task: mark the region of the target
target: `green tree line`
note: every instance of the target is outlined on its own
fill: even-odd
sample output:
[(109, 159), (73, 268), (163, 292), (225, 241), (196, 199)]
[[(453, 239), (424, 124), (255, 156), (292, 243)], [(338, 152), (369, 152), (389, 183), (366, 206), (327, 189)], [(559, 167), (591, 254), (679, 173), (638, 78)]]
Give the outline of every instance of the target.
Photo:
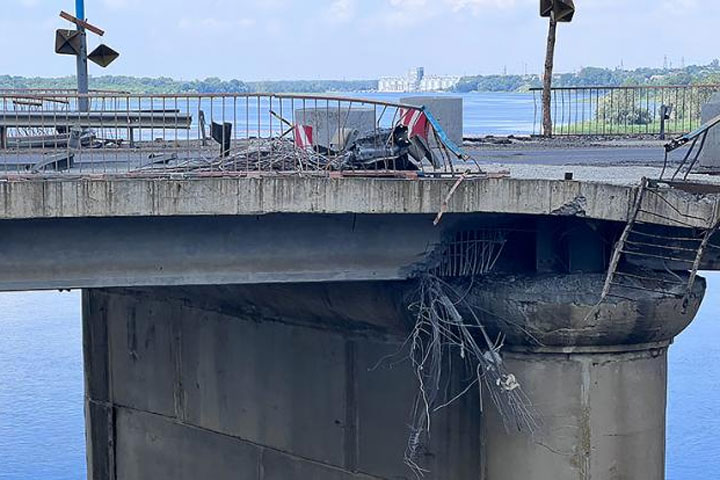
[[(296, 93), (357, 92), (375, 91), (378, 87), (378, 80), (314, 80), (245, 82), (240, 80), (223, 80), (213, 77), (202, 80), (177, 80), (165, 77), (97, 76), (90, 79), (90, 88), (101, 90), (117, 90), (144, 94), (177, 93)], [(577, 72), (554, 75), (554, 87), (579, 86), (667, 85), (685, 85), (711, 83), (720, 83), (720, 62), (716, 60), (706, 65), (691, 65), (684, 68), (669, 69), (657, 68), (640, 68), (632, 70), (586, 67)], [(480, 75), (463, 77), (453, 91), (460, 93), (480, 91), (491, 92), (521, 92), (543, 85), (539, 75)], [(0, 88), (56, 88), (71, 89), (75, 87), (75, 76), (51, 78), (0, 75)]]
[[(376, 90), (379, 82), (370, 80), (356, 81), (319, 80), (315, 81), (277, 81), (245, 82), (238, 80), (223, 80), (213, 77), (202, 80), (183, 81), (165, 77), (154, 78), (146, 77), (116, 76), (99, 76), (90, 78), (90, 88), (98, 90), (114, 90), (141, 94), (206, 93), (315, 93), (349, 91), (369, 91)], [(27, 77), (0, 75), (0, 89), (40, 88), (45, 89), (71, 89), (76, 87), (75, 76), (53, 78)]]
[[(684, 68), (671, 69), (657, 68), (640, 68), (632, 70), (586, 67), (577, 72), (554, 75), (553, 86), (558, 87), (658, 85), (676, 85), (709, 84), (720, 83), (720, 61), (716, 60), (706, 65), (691, 65)], [(461, 93), (477, 91), (508, 92), (526, 91), (532, 88), (538, 88), (542, 86), (542, 80), (539, 75), (482, 75), (463, 77), (454, 90)]]

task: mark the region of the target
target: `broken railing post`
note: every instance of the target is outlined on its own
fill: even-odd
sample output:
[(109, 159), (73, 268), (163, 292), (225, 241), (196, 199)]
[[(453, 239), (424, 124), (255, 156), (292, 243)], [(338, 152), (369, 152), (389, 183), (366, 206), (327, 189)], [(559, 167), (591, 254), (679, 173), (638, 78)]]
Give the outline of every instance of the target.
[(227, 157), (230, 152), (231, 146), (232, 124), (227, 122), (220, 124), (212, 122), (211, 127), (211, 135), (214, 140), (221, 145), (221, 157)]
[(666, 123), (670, 118), (672, 111), (672, 105), (661, 105), (660, 110), (660, 137), (661, 141), (666, 139)]

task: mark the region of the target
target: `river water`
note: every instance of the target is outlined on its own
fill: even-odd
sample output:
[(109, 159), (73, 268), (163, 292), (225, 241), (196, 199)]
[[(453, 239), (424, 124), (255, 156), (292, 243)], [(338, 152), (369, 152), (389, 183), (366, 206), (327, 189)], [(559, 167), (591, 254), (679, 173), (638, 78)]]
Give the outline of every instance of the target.
[[(80, 293), (25, 292), (0, 294), (0, 480), (73, 480), (85, 478)], [(670, 352), (667, 465), (669, 480), (706, 480), (720, 478), (720, 375), (720, 370), (714, 367), (720, 363), (720, 274), (707, 274), (708, 293), (698, 318), (677, 340)], [(470, 134), (495, 133), (529, 133), (532, 129), (533, 108), (532, 95), (496, 94), (465, 95), (465, 131)], [(397, 96), (385, 95), (394, 100)]]

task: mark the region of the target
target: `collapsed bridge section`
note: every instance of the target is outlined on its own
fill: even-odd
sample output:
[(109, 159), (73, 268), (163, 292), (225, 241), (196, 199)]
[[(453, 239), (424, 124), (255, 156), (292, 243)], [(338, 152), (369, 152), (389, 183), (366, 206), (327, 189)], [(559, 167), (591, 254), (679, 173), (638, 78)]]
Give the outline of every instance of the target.
[[(717, 198), (649, 182), (641, 187), (500, 178), (432, 179), (279, 177), (129, 177), (10, 179), (0, 183), (0, 249), (0, 289), (84, 288), (89, 478), (235, 478), (240, 471), (248, 478), (409, 478), (422, 471), (427, 478), (601, 478), (613, 472), (632, 478), (660, 478), (664, 463), (666, 352), (670, 341), (692, 321), (706, 286), (696, 271), (716, 266)], [(690, 238), (699, 239), (697, 248), (686, 247)]]

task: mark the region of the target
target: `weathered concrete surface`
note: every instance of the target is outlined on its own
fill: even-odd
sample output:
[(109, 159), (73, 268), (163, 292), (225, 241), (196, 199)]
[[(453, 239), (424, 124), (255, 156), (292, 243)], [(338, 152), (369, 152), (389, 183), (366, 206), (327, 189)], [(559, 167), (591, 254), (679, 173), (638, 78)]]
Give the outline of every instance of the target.
[[(268, 214), (259, 216), (207, 216), (45, 219), (0, 221), (0, 250), (6, 254), (0, 257), (0, 290), (137, 286), (209, 285), (371, 280), (405, 280), (432, 261), (439, 261), (445, 245), (457, 241), (459, 235), (491, 229), (505, 229), (515, 232), (507, 237), (510, 246), (524, 250), (523, 255), (506, 253), (499, 265), (511, 270), (534, 268), (535, 221), (542, 217), (446, 214), (439, 226), (433, 226), (434, 215), (347, 214), (343, 215), (306, 214)], [(587, 231), (586, 220), (559, 216), (543, 219), (556, 225), (556, 230)], [(600, 244), (606, 236), (611, 241), (617, 226), (609, 224), (581, 240), (583, 245)], [(564, 252), (579, 243), (550, 239), (547, 255), (569, 256)], [(599, 262), (593, 271), (602, 271), (605, 263)]]
[[(484, 417), (486, 480), (524, 480), (530, 478), (561, 480), (621, 479), (656, 480), (664, 478), (665, 460), (665, 429), (668, 345), (693, 319), (704, 295), (705, 283), (700, 279), (684, 303), (684, 289), (679, 287), (677, 296), (624, 288), (618, 295), (625, 296), (597, 304), (604, 282), (602, 274), (509, 277), (481, 281), (468, 296), (481, 309), (490, 329), (508, 334), (509, 350), (502, 355), (505, 365), (517, 378), (539, 415), (541, 429), (535, 434), (506, 429), (496, 411), (490, 408)], [(633, 286), (651, 289), (659, 287), (641, 283)], [(658, 272), (658, 280), (668, 279)]]
[[(607, 467), (616, 478), (642, 478), (636, 459), (646, 457), (651, 474), (659, 471), (663, 433), (657, 423), (664, 414), (664, 365), (635, 353), (638, 344), (668, 340), (688, 324), (701, 298), (704, 284), (699, 281), (684, 312), (674, 300), (647, 296), (635, 302), (603, 305), (596, 316), (587, 316), (607, 265), (607, 253), (627, 219), (638, 189), (624, 186), (566, 181), (471, 178), (459, 185), (438, 228), (432, 222), (456, 180), (301, 177), (116, 178), (68, 178), (43, 181), (17, 179), (0, 182), (0, 289), (180, 285), (180, 289), (87, 290), (84, 295), (89, 477), (94, 480), (187, 478), (316, 479), (410, 478), (402, 460), (415, 384), (407, 366), (371, 372), (378, 359), (397, 350), (408, 320), (403, 289), (377, 295), (389, 286), (376, 280), (407, 280), (417, 269), (454, 252), (466, 261), (472, 252), (466, 239), (486, 231), (506, 232), (508, 243), (494, 273), (532, 277), (520, 282), (505, 280), (472, 293), (481, 308), (506, 320), (494, 326), (509, 334), (509, 343), (526, 348), (539, 338), (545, 350), (518, 353), (507, 360), (541, 410), (547, 404), (550, 446), (519, 436), (503, 437), (491, 419), (482, 440), (479, 398), (470, 394), (435, 418), (430, 443), (420, 460), (434, 479), (477, 479), (485, 467), (491, 480), (530, 478), (567, 480), (604, 478)], [(717, 197), (660, 186), (646, 195), (640, 220), (652, 229), (663, 225), (707, 228), (719, 216)], [(569, 272), (592, 277), (590, 291), (563, 282), (558, 276)], [(645, 389), (636, 396), (656, 410), (642, 418), (634, 402), (635, 389)], [(535, 459), (539, 474), (528, 477), (526, 459)], [(227, 284), (281, 283), (287, 285), (231, 287)], [(502, 454), (483, 448), (483, 442), (504, 449)], [(631, 411), (639, 420), (612, 415)], [(358, 288), (344, 299), (340, 288)], [(547, 281), (532, 274), (555, 274)], [(604, 350), (580, 351), (586, 345)], [(481, 457), (493, 457), (481, 467)]]
[(399, 99), (401, 103), (420, 107), (424, 106), (428, 108), (431, 113), (442, 127), (450, 140), (457, 146), (462, 146), (463, 142), (463, 101), (462, 97), (435, 96), (410, 96)]
[[(456, 179), (397, 179), (272, 176), (268, 177), (198, 177), (185, 179), (108, 177), (99, 178), (25, 179), (0, 181), (0, 219), (98, 217), (256, 215), (275, 213), (300, 213), (437, 214)], [(526, 180), (507, 178), (479, 178), (464, 180), (447, 204), (447, 213), (485, 213), (549, 215), (580, 197), (586, 198), (585, 216), (589, 218), (625, 222), (637, 189), (628, 186), (557, 180)], [(690, 226), (705, 227), (716, 215), (714, 198), (694, 195), (674, 189), (661, 188), (657, 195), (648, 195), (644, 202), (644, 209), (658, 214), (643, 220), (662, 225), (676, 225), (677, 221), (690, 222)]]
[(263, 215), (265, 216), (95, 218), (22, 220), (0, 222), (0, 290), (15, 290), (125, 286), (226, 284), (249, 283), (402, 279), (407, 277), (414, 264), (424, 261), (424, 257), (441, 239), (445, 227), (450, 228), (455, 222), (450, 216), (443, 228), (432, 227), (432, 216), (384, 215)]
[[(510, 249), (504, 252), (501, 264), (515, 261), (516, 266), (499, 272), (604, 272), (610, 251), (625, 222), (592, 220), (597, 205), (605, 205), (607, 217), (620, 216), (621, 203), (597, 197), (610, 191), (582, 191), (559, 205), (549, 205), (547, 214), (446, 213), (437, 227), (432, 224), (437, 213), (405, 212), (402, 208), (396, 213), (277, 213), (224, 215), (155, 215), (148, 211), (125, 216), (109, 211), (104, 216), (56, 217), (26, 218), (0, 220), (0, 290), (181, 285), (206, 285), (378, 280), (405, 280), (421, 269), (441, 246), (484, 230), (506, 231)], [(718, 210), (712, 199), (673, 189), (666, 193), (648, 194), (643, 209), (662, 213), (640, 215), (645, 222), (667, 219), (683, 211), (716, 215)], [(720, 269), (720, 251), (712, 248), (703, 259), (701, 269)], [(667, 236), (696, 235), (693, 231), (662, 230), (655, 224), (656, 232)], [(656, 259), (637, 257), (641, 267), (663, 269)], [(635, 194), (633, 189), (621, 191), (627, 202)], [(694, 216), (684, 221), (702, 223), (703, 217)], [(555, 185), (566, 195), (564, 181)], [(110, 193), (109, 202), (116, 205), (115, 193)], [(523, 191), (512, 194), (522, 201)], [(538, 207), (524, 204), (527, 211)]]
[(374, 108), (333, 108), (328, 106), (317, 108), (300, 108), (295, 110), (294, 123), (313, 127), (313, 145), (320, 145), (325, 147), (343, 149), (344, 145), (335, 143), (338, 136), (343, 130), (357, 130), (359, 134), (371, 132), (376, 128), (377, 114)]
[[(401, 461), (407, 438), (408, 415), (417, 386), (408, 364), (375, 367), (380, 359), (397, 352), (412, 320), (406, 306), (416, 286), (413, 282), (357, 282), (296, 285), (255, 285), (85, 290), (84, 309), (89, 465), (91, 479), (247, 478), (260, 480), (305, 478), (322, 479), (413, 478)], [(685, 311), (681, 299), (663, 297), (611, 302), (586, 319), (602, 285), (602, 274), (529, 276), (493, 276), (474, 287), (466, 297), (487, 315), (482, 319), (492, 332), (504, 331), (510, 344), (503, 357), (508, 370), (516, 375), (539, 415), (542, 428), (537, 436), (505, 431), (489, 397), (482, 417), (477, 395), (468, 395), (433, 417), (431, 443), (421, 455), (430, 479), (524, 480), (530, 478), (561, 480), (625, 478), (655, 480), (663, 477), (667, 344), (691, 320), (705, 288), (700, 278)], [(451, 379), (459, 388), (467, 379), (458, 368)]]
[[(117, 480), (223, 478), (246, 478), (255, 480), (413, 478), (401, 461), (408, 436), (407, 420), (416, 390), (412, 372), (407, 364), (374, 368), (383, 357), (397, 351), (402, 338), (369, 327), (337, 329), (325, 324), (307, 325), (304, 318), (298, 323), (252, 317), (226, 303), (213, 306), (212, 298), (225, 298), (229, 287), (212, 297), (209, 287), (194, 294), (192, 289), (84, 290), (85, 353), (88, 423), (89, 479)], [(430, 470), (429, 479), (467, 479), (480, 477), (480, 411), (477, 396), (470, 395), (434, 417), (432, 440), (423, 455), (422, 464)], [(195, 306), (193, 298), (205, 298)]]
[[(483, 321), (495, 332), (501, 332), (507, 337), (506, 344), (540, 347), (566, 347), (569, 353), (574, 347), (633, 345), (669, 341), (682, 332), (694, 319), (705, 293), (705, 280), (699, 276), (685, 303), (683, 299), (686, 284), (673, 287), (677, 297), (646, 290), (672, 288), (668, 284), (646, 281), (636, 281), (635, 287), (645, 290), (618, 287), (613, 292), (626, 298), (610, 297), (598, 306), (605, 279), (605, 274), (573, 274), (569, 275), (547, 274), (535, 275), (492, 276), (474, 283), (469, 300), (483, 312)], [(657, 280), (676, 281), (678, 277), (656, 272)]]
[(665, 478), (665, 426), (667, 370), (667, 349), (665, 345), (640, 347), (637, 352), (624, 349), (571, 354), (555, 353), (505, 353), (504, 357), (507, 368), (514, 373), (541, 416), (543, 422), (535, 438), (515, 432), (507, 433), (493, 408), (486, 411), (484, 429), (486, 450), (486, 480), (521, 480), (536, 479), (569, 480), (659, 480)]
[[(704, 148), (699, 159), (700, 167), (700, 171), (706, 171), (715, 173), (720, 172), (720, 132), (716, 126), (709, 131)], [(720, 115), (720, 94), (717, 93), (713, 95), (708, 103), (702, 106), (701, 118), (703, 123), (705, 123)]]
[(542, 258), (570, 258), (571, 270), (602, 272), (606, 261), (600, 256), (593, 262), (572, 260), (571, 252), (580, 245), (590, 249), (613, 240), (621, 224), (606, 223), (571, 217), (546, 217), (446, 214), (438, 227), (433, 225), (434, 215), (347, 214), (343, 215), (304, 214), (269, 214), (258, 216), (205, 216), (47, 219), (0, 221), (0, 290), (189, 285), (207, 285), (405, 280), (435, 264), (449, 261), (448, 253), (451, 245), (462, 248), (462, 239), (490, 230), (507, 232), (508, 247), (496, 264), (496, 272), (534, 271), (536, 267), (535, 229), (547, 224), (554, 235), (543, 241)]
[[(280, 324), (288, 324), (333, 330), (346, 330), (354, 332), (365, 332), (405, 337), (412, 322), (407, 306), (408, 298), (414, 291), (414, 284), (410, 282), (384, 281), (364, 282), (321, 282), (285, 284), (224, 285), (216, 286), (186, 286), (158, 289), (166, 298), (194, 308), (242, 318), (247, 321), (258, 322), (268, 321)], [(152, 299), (156, 289), (130, 289), (131, 294), (140, 301), (144, 298)]]

